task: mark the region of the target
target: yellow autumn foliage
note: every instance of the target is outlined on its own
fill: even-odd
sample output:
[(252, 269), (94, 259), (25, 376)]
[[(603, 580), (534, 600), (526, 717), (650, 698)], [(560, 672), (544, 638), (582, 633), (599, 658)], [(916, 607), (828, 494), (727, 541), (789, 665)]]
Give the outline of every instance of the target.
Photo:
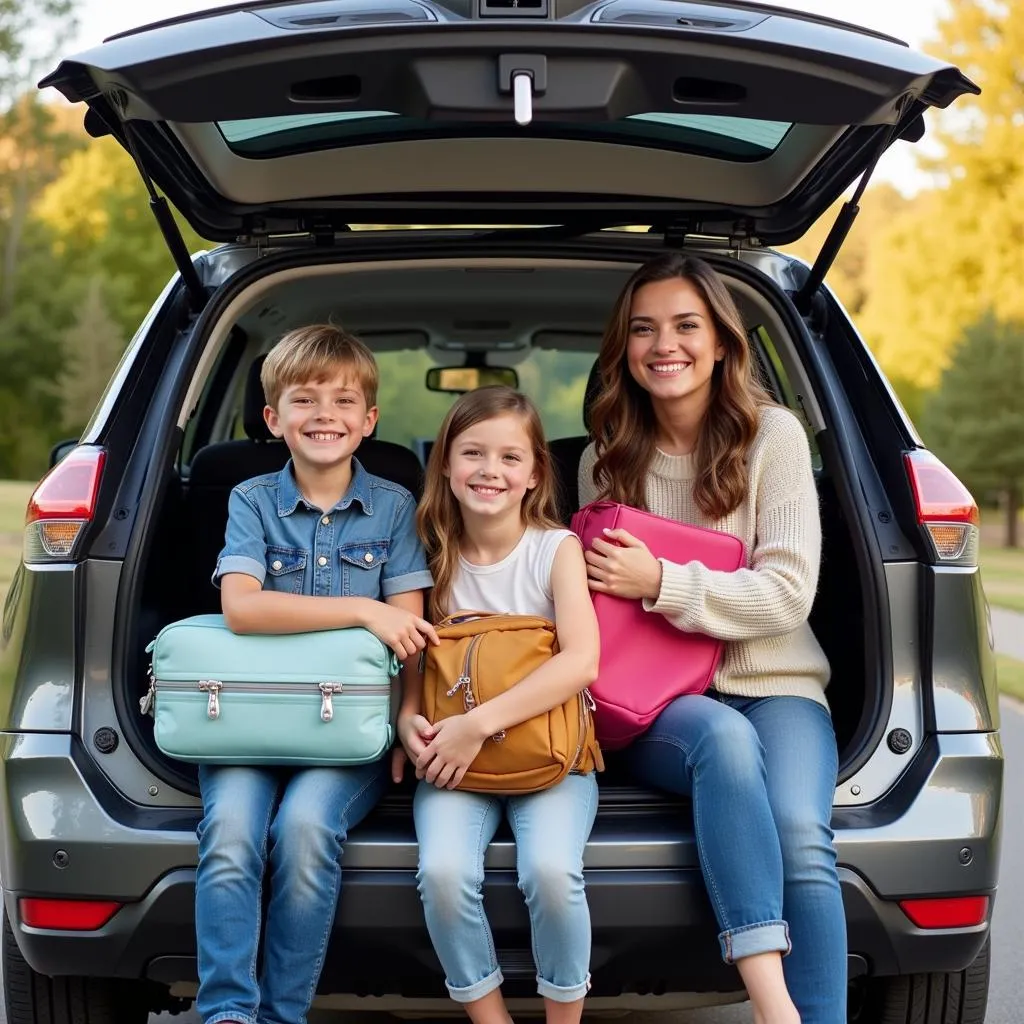
[(91, 140), (88, 146), (71, 154), (63, 163), (60, 176), (41, 193), (34, 206), (34, 214), (51, 228), (58, 239), (74, 239), (78, 245), (97, 242), (103, 238), (111, 224), (107, 197), (114, 195), (130, 195), (141, 187), (139, 174), (132, 160), (112, 138)]
[(864, 268), (865, 303), (858, 323), (888, 374), (932, 389), (949, 361), (950, 351), (969, 325), (991, 312), (999, 320), (1024, 320), (1024, 64), (1024, 4), (991, 0), (952, 0), (932, 51), (957, 63), (983, 90), (980, 97), (965, 97), (937, 119), (944, 151), (941, 160), (924, 162), (931, 170), (943, 172), (945, 183), (924, 193), (872, 239), (871, 256)]

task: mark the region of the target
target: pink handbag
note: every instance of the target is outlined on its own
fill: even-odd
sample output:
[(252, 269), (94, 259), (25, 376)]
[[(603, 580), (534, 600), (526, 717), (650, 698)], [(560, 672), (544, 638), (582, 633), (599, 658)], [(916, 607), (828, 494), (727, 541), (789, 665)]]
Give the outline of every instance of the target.
[[(599, 676), (590, 689), (596, 703), (595, 724), (600, 744), (610, 751), (623, 747), (646, 730), (665, 706), (681, 694), (701, 694), (711, 685), (725, 642), (705, 635), (678, 630), (659, 613), (645, 611), (641, 601), (591, 592), (602, 636)], [(644, 542), (655, 556), (680, 564), (698, 560), (712, 570), (735, 571), (745, 563), (744, 542), (730, 533), (697, 527), (609, 501), (597, 501), (581, 508), (572, 518), (571, 527), (587, 550), (604, 529), (623, 529)]]

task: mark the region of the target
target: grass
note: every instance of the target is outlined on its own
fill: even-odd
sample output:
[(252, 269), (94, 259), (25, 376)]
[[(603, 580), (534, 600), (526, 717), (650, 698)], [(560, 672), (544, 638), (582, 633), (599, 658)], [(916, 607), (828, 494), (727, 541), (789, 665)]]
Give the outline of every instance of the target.
[(1024, 548), (1010, 549), (998, 547), (982, 546), (980, 559), (984, 589), (990, 603), (995, 606), (1024, 613)]
[(12, 481), (0, 481), (0, 607), (1, 609), (10, 583), (21, 556), (23, 524), (26, 505), (34, 485), (26, 482)]
[(20, 536), (23, 527), (25, 510), (29, 498), (34, 485), (28, 482), (12, 481), (0, 481), (0, 534), (16, 533)]
[(1024, 662), (1004, 655), (997, 655), (997, 678), (1000, 691), (1019, 700), (1024, 701)]

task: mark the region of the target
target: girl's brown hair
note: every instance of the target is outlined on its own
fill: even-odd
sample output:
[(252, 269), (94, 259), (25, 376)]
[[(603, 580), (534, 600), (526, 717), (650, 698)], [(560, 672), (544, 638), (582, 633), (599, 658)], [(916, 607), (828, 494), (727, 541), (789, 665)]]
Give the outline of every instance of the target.
[(747, 337), (739, 312), (720, 275), (705, 261), (673, 252), (645, 263), (634, 272), (617, 299), (604, 334), (599, 357), (601, 389), (591, 409), (591, 429), (597, 453), (593, 479), (601, 496), (639, 508), (646, 508), (645, 483), (656, 446), (656, 420), (649, 395), (634, 379), (626, 363), (631, 313), (635, 293), (646, 284), (674, 279), (688, 281), (704, 299), (725, 357), (715, 364), (711, 382), (711, 395), (695, 449), (697, 468), (693, 498), (703, 514), (714, 521), (732, 512), (743, 500), (748, 487), (746, 457), (758, 427), (759, 409), (772, 401), (756, 380)]
[(537, 483), (526, 495), (521, 506), (524, 525), (542, 528), (558, 528), (553, 467), (537, 409), (526, 396), (506, 386), (496, 385), (480, 388), (462, 395), (451, 407), (442, 424), (427, 463), (423, 496), (418, 506), (416, 518), (418, 534), (426, 550), (429, 566), (434, 580), (429, 612), (435, 622), (445, 617), (464, 528), (460, 506), (452, 491), (445, 473), (452, 443), (462, 433), (479, 423), (505, 414), (515, 414), (521, 418), (531, 446)]

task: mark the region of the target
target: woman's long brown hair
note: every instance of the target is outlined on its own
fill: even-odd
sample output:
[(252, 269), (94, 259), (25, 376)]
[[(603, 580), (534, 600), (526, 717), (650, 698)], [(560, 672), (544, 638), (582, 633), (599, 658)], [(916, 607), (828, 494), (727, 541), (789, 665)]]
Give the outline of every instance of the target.
[(556, 487), (551, 460), (538, 411), (528, 397), (502, 384), (480, 388), (462, 395), (451, 407), (443, 422), (428, 459), (423, 496), (418, 506), (416, 518), (418, 534), (425, 548), (434, 583), (430, 603), (432, 621), (438, 622), (448, 614), (448, 603), (464, 530), (460, 507), (445, 474), (453, 441), (464, 432), (479, 423), (502, 415), (515, 414), (521, 418), (531, 445), (537, 485), (527, 492), (522, 504), (523, 525), (549, 529), (560, 527), (555, 501)]
[(649, 395), (634, 379), (626, 362), (631, 312), (635, 293), (646, 284), (673, 279), (688, 281), (701, 295), (709, 311), (719, 343), (725, 348), (725, 357), (715, 364), (711, 382), (711, 395), (695, 449), (697, 469), (693, 498), (703, 514), (714, 521), (730, 513), (742, 502), (747, 490), (747, 453), (757, 431), (760, 407), (772, 401), (755, 379), (747, 336), (738, 310), (720, 275), (704, 261), (672, 252), (645, 263), (634, 272), (617, 299), (604, 334), (599, 359), (601, 390), (591, 409), (591, 432), (596, 442), (595, 485), (603, 498), (646, 509), (646, 481), (656, 446), (656, 419)]

